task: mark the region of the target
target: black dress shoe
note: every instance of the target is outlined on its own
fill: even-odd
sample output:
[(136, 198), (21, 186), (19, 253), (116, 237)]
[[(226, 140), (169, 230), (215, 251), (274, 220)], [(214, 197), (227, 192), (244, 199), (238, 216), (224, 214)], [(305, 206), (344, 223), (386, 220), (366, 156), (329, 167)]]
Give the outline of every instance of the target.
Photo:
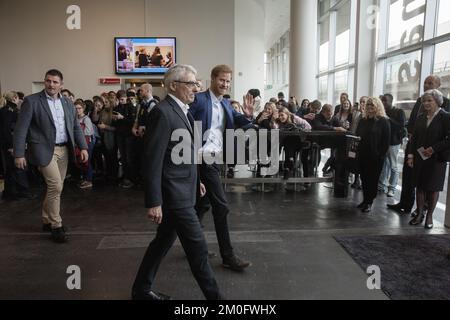
[(225, 258), (223, 260), (222, 266), (231, 270), (236, 271), (242, 271), (246, 268), (250, 266), (251, 266), (251, 262), (242, 260), (238, 257), (234, 255), (233, 256)]
[(366, 205), (366, 204), (364, 201), (358, 205), (357, 208), (360, 209), (364, 208)]
[(59, 227), (61, 228), (52, 229), (51, 234), (52, 240), (57, 243), (63, 243), (68, 242), (68, 238), (65, 232), (63, 227)]
[(362, 209), (361, 207), (361, 211), (364, 213), (369, 213), (372, 209), (372, 204), (366, 204)]
[(159, 301), (168, 300), (172, 300), (172, 298), (170, 296), (160, 293), (152, 291), (148, 291), (150, 292), (138, 294), (133, 292), (132, 295), (132, 300), (152, 301)]
[(415, 226), (418, 225), (422, 224), (424, 220), (425, 216), (423, 214), (419, 216), (419, 214), (415, 216), (409, 223), (409, 225)]
[[(52, 229), (51, 224), (43, 224), (42, 227), (42, 231), (45, 232), (52, 232)], [(60, 227), (62, 228), (64, 232), (67, 232), (67, 228), (64, 226)]]
[(395, 211), (399, 213), (403, 213), (403, 208), (401, 204), (399, 203), (397, 204), (387, 204), (387, 207), (390, 209)]

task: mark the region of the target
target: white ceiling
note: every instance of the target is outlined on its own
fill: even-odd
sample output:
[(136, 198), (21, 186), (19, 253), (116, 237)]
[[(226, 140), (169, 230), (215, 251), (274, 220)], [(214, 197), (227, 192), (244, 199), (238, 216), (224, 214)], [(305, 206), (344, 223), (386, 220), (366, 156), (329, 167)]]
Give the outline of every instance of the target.
[(265, 16), (264, 22), (265, 34), (265, 46), (266, 50), (272, 47), (278, 40), (290, 27), (290, 0), (253, 0), (264, 8)]

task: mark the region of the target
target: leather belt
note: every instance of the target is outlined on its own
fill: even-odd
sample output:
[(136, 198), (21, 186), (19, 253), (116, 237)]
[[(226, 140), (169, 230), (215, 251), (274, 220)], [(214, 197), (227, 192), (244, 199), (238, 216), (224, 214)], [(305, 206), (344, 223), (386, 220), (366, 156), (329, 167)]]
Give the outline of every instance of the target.
[(61, 143), (55, 144), (55, 147), (64, 147), (68, 145), (68, 144), (66, 141), (65, 143)]

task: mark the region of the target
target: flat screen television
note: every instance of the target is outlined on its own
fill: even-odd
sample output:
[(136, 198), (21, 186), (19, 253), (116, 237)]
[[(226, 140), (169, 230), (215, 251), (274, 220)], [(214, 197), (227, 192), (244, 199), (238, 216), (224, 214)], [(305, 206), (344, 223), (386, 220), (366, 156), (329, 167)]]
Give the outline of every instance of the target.
[(115, 45), (115, 71), (117, 75), (163, 74), (172, 66), (176, 63), (176, 38), (172, 37), (137, 37), (133, 38), (129, 37), (117, 37), (114, 39)]

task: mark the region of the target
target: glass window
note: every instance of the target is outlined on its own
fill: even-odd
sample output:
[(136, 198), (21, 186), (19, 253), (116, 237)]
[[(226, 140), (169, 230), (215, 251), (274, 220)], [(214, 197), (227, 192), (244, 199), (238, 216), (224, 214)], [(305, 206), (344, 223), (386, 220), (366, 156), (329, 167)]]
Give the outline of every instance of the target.
[(403, 55), (400, 55), (387, 59), (385, 69), (385, 82), (383, 90), (383, 93), (389, 93), (393, 95), (398, 107), (404, 109), (408, 116), (419, 96), (420, 85), (419, 83), (420, 79), (421, 61), (421, 51), (416, 51), (411, 53)]
[(330, 5), (330, 0), (320, 0), (319, 9), (319, 15), (320, 17), (324, 15), (329, 11)]
[(397, 0), (391, 0), (389, 18), (388, 50), (402, 48), (423, 41), (424, 31), (424, 24), (426, 4), (426, 0), (409, 0), (405, 1)]
[(276, 81), (276, 75), (277, 69), (276, 69), (277, 67), (275, 62), (275, 58), (273, 57), (272, 56), (271, 70), (272, 82), (270, 83), (274, 84)]
[(328, 76), (322, 76), (324, 77), (320, 77), (318, 81), (318, 85), (319, 93), (318, 98), (321, 102), (323, 104), (327, 103), (328, 97)]
[(448, 33), (450, 33), (450, 1), (448, 0), (440, 0), (439, 4), (439, 8), (438, 29), (438, 36)]
[(285, 50), (282, 55), (282, 83), (285, 84), (287, 83), (287, 53)]
[(439, 90), (443, 93), (445, 97), (450, 98), (450, 41), (448, 41), (443, 43), (436, 45), (434, 62), (434, 66), (433, 73), (441, 77), (441, 86)]
[(280, 83), (281, 81), (282, 65), (281, 60), (281, 56), (279, 55), (277, 55), (277, 83)]
[(330, 21), (328, 16), (320, 25), (320, 39), (319, 60), (319, 70), (320, 72), (328, 70), (329, 66), (329, 35)]
[(267, 85), (268, 83), (270, 72), (270, 62), (268, 61), (269, 53), (270, 52), (266, 52), (264, 55), (264, 84)]
[(335, 83), (334, 98), (334, 102), (336, 105), (340, 103), (340, 97), (341, 93), (348, 92), (348, 70), (343, 70), (345, 71), (336, 72), (335, 75)]
[(337, 66), (349, 63), (350, 39), (350, 18), (351, 2), (349, 1), (342, 7), (338, 10), (337, 17), (336, 40), (336, 44), (335, 65)]

